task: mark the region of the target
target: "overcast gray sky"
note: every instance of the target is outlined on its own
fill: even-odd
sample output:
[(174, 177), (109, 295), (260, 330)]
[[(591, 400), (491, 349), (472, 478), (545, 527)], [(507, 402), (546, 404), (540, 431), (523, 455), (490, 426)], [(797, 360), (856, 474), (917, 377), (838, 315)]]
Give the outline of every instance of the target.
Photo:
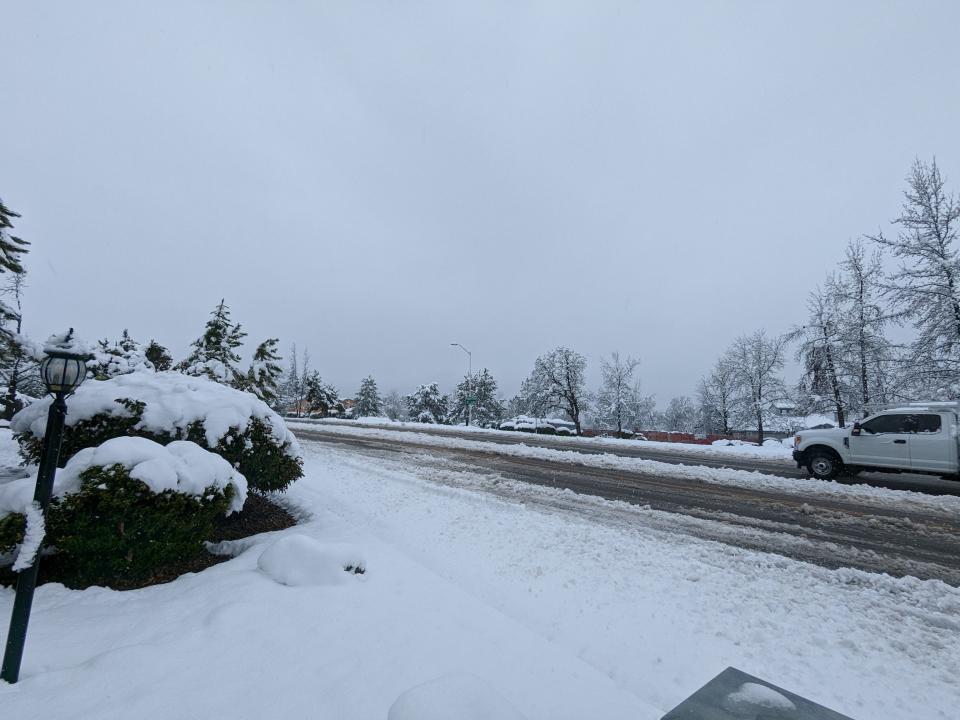
[(349, 396), (368, 372), (387, 390), (437, 380), (448, 389), (465, 370), (465, 357), (448, 343), (461, 341), (512, 395), (539, 353), (563, 343), (587, 355), (594, 384), (600, 355), (615, 349), (641, 357), (643, 386), (661, 400), (694, 390), (695, 383), (734, 336), (762, 327), (778, 333), (803, 319), (805, 295), (840, 258), (846, 241), (895, 216), (912, 158), (936, 155), (953, 188), (960, 189), (960, 2), (729, 3), (543, 2), (21, 2), (5, 0), (0, 18), (0, 196), (23, 216), (16, 228), (31, 243), (25, 330), (38, 337), (72, 324), (84, 338), (116, 337), (125, 326), (139, 339), (157, 338), (181, 357), (221, 296), (256, 343), (269, 335), (308, 347), (320, 372)]

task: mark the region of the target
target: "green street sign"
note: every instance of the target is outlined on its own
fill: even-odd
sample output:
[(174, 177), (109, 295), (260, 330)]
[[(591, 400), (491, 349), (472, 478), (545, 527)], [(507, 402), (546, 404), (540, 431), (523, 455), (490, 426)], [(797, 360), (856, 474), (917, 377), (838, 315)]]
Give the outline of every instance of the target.
[(476, 404), (477, 398), (474, 396), (470, 396), (468, 395), (465, 400), (466, 404), (468, 405), (472, 405)]

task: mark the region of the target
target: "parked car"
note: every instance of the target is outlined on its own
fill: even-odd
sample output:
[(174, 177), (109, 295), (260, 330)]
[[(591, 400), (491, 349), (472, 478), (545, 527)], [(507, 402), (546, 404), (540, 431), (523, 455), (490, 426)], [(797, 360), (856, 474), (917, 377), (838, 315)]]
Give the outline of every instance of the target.
[(932, 474), (956, 478), (960, 472), (960, 451), (958, 447), (958, 403), (912, 403), (906, 406), (886, 409), (855, 423), (851, 427), (800, 431), (795, 435), (793, 457), (799, 467), (806, 467), (811, 476), (822, 479), (831, 479), (841, 474), (855, 474), (863, 470)]
[(521, 415), (502, 422), (498, 428), (502, 430), (528, 432), (540, 434), (561, 435), (569, 436), (576, 435), (576, 428), (575, 423), (557, 418), (538, 418)]

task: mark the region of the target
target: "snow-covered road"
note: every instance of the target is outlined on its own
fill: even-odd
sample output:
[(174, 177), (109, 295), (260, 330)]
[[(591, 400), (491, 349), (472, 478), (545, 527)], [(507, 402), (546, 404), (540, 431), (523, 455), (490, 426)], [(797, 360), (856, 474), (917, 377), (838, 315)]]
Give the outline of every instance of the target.
[[(960, 696), (955, 680), (960, 669), (960, 590), (941, 582), (825, 568), (680, 532), (657, 511), (500, 479), (491, 493), (492, 473), (443, 456), (395, 452), (359, 453), (351, 447), (305, 442), (307, 476), (290, 490), (285, 501), (304, 517), (304, 524), (278, 534), (281, 540), (303, 535), (300, 542), (273, 548), (269, 564), (261, 557), (278, 535), (241, 541), (231, 561), (161, 586), (121, 593), (96, 588), (76, 593), (51, 584), (38, 589), (21, 683), (0, 687), (4, 718), (257, 718), (384, 719), (395, 700), (413, 686), (450, 674), (473, 677), (530, 720), (655, 720), (724, 668), (733, 665), (858, 719), (955, 718)], [(277, 578), (309, 577), (323, 552), (365, 557), (366, 574), (331, 583), (328, 572), (317, 574), (317, 584), (282, 585)], [(0, 617), (9, 614), (13, 592), (1, 590)]]
[[(960, 498), (891, 490), (860, 484), (830, 483), (803, 478), (787, 478), (727, 468), (682, 465), (632, 457), (594, 454), (413, 433), (351, 427), (297, 428), (300, 438), (346, 446), (376, 461), (403, 453), (409, 456), (404, 462), (425, 471), (430, 466), (441, 471), (453, 464), (486, 474), (487, 480), (472, 487), (520, 501), (560, 503), (579, 513), (599, 512), (583, 495), (621, 501), (650, 510), (647, 521), (706, 539), (718, 540), (744, 548), (778, 553), (831, 568), (848, 567), (889, 574), (942, 580), (960, 586)], [(572, 490), (580, 495), (551, 497), (530, 485)], [(619, 512), (615, 504), (602, 503), (603, 512)], [(502, 483), (503, 478), (521, 482)]]

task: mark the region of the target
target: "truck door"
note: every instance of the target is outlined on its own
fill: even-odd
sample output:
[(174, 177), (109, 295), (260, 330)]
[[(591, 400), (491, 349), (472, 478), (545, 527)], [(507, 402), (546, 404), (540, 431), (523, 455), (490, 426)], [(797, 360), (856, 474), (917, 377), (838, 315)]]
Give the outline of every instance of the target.
[(887, 414), (876, 416), (862, 423), (860, 436), (853, 435), (849, 436), (850, 448), (850, 464), (857, 465), (910, 469), (910, 438), (914, 436), (907, 431), (911, 415), (905, 414)]
[(914, 422), (908, 443), (911, 457), (911, 467), (918, 470), (952, 473), (957, 471), (957, 443), (951, 432), (951, 423), (938, 413), (919, 413), (913, 416)]

